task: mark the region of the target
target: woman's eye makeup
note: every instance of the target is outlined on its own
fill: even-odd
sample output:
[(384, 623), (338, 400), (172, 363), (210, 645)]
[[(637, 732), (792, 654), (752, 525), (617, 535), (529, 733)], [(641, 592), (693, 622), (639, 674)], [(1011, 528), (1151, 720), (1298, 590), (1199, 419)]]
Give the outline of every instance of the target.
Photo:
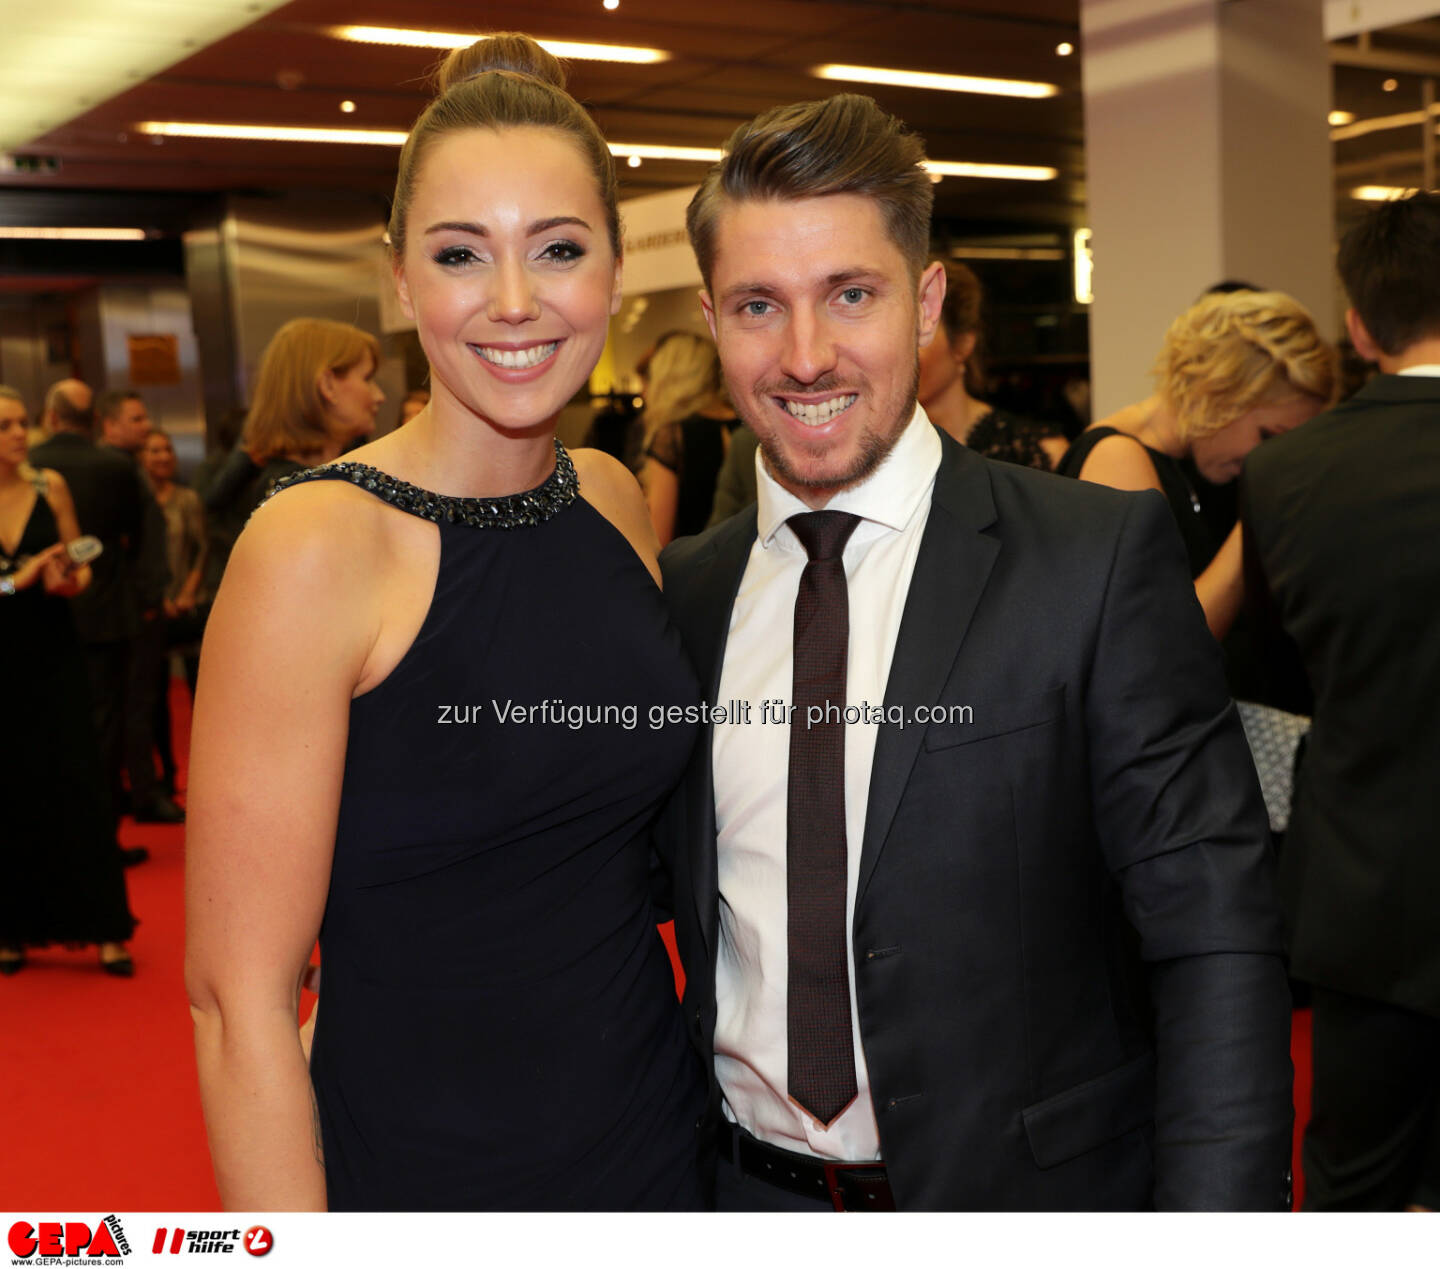
[(435, 262), (443, 266), (452, 266), (466, 264), (478, 259), (474, 251), (468, 246), (449, 246), (441, 249), (434, 254), (433, 258)]
[(570, 263), (583, 257), (586, 253), (584, 248), (568, 238), (550, 243), (540, 253), (542, 259), (546, 259), (559, 263)]

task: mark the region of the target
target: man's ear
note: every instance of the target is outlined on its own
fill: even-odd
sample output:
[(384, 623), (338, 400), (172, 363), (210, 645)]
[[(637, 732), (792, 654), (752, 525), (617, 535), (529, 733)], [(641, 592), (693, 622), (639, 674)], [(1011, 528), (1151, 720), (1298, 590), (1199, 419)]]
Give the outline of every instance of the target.
[(401, 310), (407, 318), (413, 321), (415, 317), (403, 264), (398, 257), (392, 257), (392, 272), (395, 283), (397, 296)]
[(1384, 354), (1382, 350), (1372, 336), (1355, 308), (1351, 307), (1346, 309), (1345, 322), (1350, 339), (1358, 354), (1367, 362), (1378, 363)]
[(718, 343), (715, 314), (712, 300), (706, 288), (699, 289), (698, 295), (704, 316), (712, 337)]
[(920, 276), (917, 293), (919, 318), (918, 329), (918, 347), (925, 347), (930, 343), (940, 322), (941, 314), (946, 288), (946, 283), (943, 263), (936, 261), (927, 266)]

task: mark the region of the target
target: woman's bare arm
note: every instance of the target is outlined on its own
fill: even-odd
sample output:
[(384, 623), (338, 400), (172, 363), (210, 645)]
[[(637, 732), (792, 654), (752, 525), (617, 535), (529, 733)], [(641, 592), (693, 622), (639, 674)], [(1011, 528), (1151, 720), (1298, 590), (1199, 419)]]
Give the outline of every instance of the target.
[(333, 504), (333, 490), (314, 486), (289, 492), (259, 511), (236, 545), (206, 633), (195, 716), (187, 841), (187, 989), (191, 1003), (203, 1105), (221, 1200), (229, 1210), (324, 1210), (326, 1194), (308, 1072), (297, 1029), (298, 986), (320, 925), (330, 875), (351, 700), (378, 628), (373, 546), (364, 532), (341, 532), (326, 512)]

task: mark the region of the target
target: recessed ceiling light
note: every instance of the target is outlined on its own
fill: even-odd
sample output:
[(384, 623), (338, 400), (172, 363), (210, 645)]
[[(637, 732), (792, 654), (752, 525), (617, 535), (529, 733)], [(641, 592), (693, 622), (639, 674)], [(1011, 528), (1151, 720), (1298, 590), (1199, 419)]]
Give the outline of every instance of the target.
[(1351, 197), (1358, 200), (1369, 201), (1388, 201), (1408, 196), (1416, 192), (1413, 188), (1373, 185), (1364, 185), (1352, 188)]
[(278, 141), (403, 146), (407, 135), (405, 131), (260, 125), (215, 124), (169, 121), (148, 121), (137, 124), (137, 130), (158, 139), (163, 137)]
[(627, 165), (631, 168), (638, 168), (642, 163), (642, 158), (637, 154), (631, 153), (627, 159)]
[[(157, 141), (167, 138), (259, 140), (317, 143), (401, 146), (408, 135), (405, 131), (276, 125), (220, 124), (175, 121), (148, 121), (137, 124), (135, 129)], [(1056, 179), (1058, 170), (1048, 167), (935, 160), (926, 160), (921, 164), (931, 175), (1039, 181)], [(614, 157), (627, 159), (649, 159), (712, 163), (720, 161), (724, 153), (718, 148), (623, 142), (609, 142), (608, 147)]]
[(717, 148), (676, 146), (657, 144), (610, 142), (608, 147), (613, 155), (620, 158), (663, 159), (711, 163), (719, 161), (723, 152)]
[(928, 160), (921, 164), (933, 175), (967, 177), (990, 179), (1006, 179), (1040, 181), (1056, 179), (1059, 175), (1057, 169), (1052, 167)]
[(1065, 57), (1072, 55), (1074, 51), (1074, 45), (1069, 42), (1063, 42), (1056, 46), (1055, 52), (1058, 56)]
[(1338, 110), (1331, 110), (1327, 117), (1327, 121), (1330, 126), (1338, 126), (1353, 123), (1356, 117), (1353, 112)]
[(127, 241), (144, 240), (147, 236), (145, 230), (136, 228), (84, 227), (6, 227), (0, 227), (0, 239), (61, 240)]
[(613, 11), (619, 8), (620, 0), (602, 0), (602, 7), (609, 11)]
[(356, 103), (352, 100), (347, 99), (340, 102), (339, 110), (343, 113), (349, 114), (356, 112)]
[(825, 64), (813, 67), (813, 75), (827, 79), (936, 90), (1031, 98), (1052, 97), (1060, 92), (1055, 84), (1034, 82), (839, 64)]
[(1381, 86), (1383, 91), (1388, 92), (1395, 92), (1398, 88), (1398, 80), (1392, 77), (1384, 80)]
[[(399, 46), (444, 49), (468, 47), (479, 39), (488, 38), (470, 33), (434, 31), (370, 26), (334, 26), (329, 29), (332, 36), (348, 41)], [(580, 60), (593, 60), (639, 64), (662, 62), (671, 56), (666, 50), (652, 48), (541, 39), (537, 43), (558, 57)]]

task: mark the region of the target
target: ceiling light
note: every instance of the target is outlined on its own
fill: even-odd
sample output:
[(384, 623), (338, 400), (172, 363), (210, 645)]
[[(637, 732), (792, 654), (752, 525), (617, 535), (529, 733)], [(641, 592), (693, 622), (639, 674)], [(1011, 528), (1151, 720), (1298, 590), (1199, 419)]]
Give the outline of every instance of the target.
[(723, 152), (717, 148), (673, 146), (667, 145), (612, 142), (607, 145), (613, 155), (620, 158), (663, 159), (711, 163), (720, 161)]
[[(408, 135), (405, 131), (297, 126), (201, 123), (177, 121), (147, 121), (135, 125), (136, 131), (150, 135), (152, 139), (173, 138), (246, 140), (401, 146)], [(1056, 168), (932, 160), (926, 160), (921, 164), (934, 178), (946, 176), (1041, 181), (1058, 177)], [(621, 142), (611, 142), (607, 145), (613, 156), (628, 160), (649, 159), (707, 163), (716, 163), (724, 156), (720, 148)]]
[(1381, 85), (1383, 91), (1388, 92), (1395, 92), (1398, 88), (1398, 80), (1394, 78), (1387, 78)]
[(638, 168), (642, 163), (642, 158), (637, 154), (631, 153), (627, 160), (627, 165), (631, 168)]
[(1056, 168), (1051, 167), (927, 160), (922, 161), (922, 166), (933, 175), (996, 179), (1007, 179), (1039, 181), (1056, 179), (1059, 174)]
[(46, 6), (11, 3), (0, 6), (6, 16), (4, 25), (6, 80), (0, 95), (0, 153), (23, 148), (115, 96), (138, 85), (280, 7), (286, 0), (208, 0), (205, 4), (154, 0), (70, 0)]
[(347, 100), (341, 101), (339, 108), (342, 113), (354, 113), (356, 110), (356, 103), (352, 100)]
[[(468, 33), (432, 31), (371, 26), (333, 26), (328, 31), (333, 37), (354, 42), (423, 48), (450, 49), (467, 47), (486, 37)], [(541, 39), (538, 43), (554, 55), (562, 58), (643, 64), (667, 61), (671, 54), (662, 49)]]
[(1331, 110), (1327, 117), (1327, 121), (1330, 126), (1338, 126), (1353, 123), (1356, 117), (1353, 112), (1338, 110)]
[(1378, 202), (1389, 201), (1409, 196), (1416, 192), (1413, 188), (1373, 185), (1364, 185), (1352, 188), (1351, 197), (1358, 200)]
[(602, 7), (608, 11), (613, 11), (619, 8), (619, 0), (602, 0)]
[(0, 230), (0, 239), (61, 240), (126, 241), (144, 240), (147, 236), (145, 230), (136, 228), (80, 227), (18, 227), (2, 226)]
[[(1426, 111), (1418, 110), (1359, 120), (1333, 128), (1331, 136), (1332, 141), (1346, 140), (1371, 134), (1378, 131), (1422, 125), (1426, 119)], [(1440, 115), (1440, 104), (1430, 106), (1430, 115)]]
[(1051, 97), (1059, 94), (1059, 88), (1054, 84), (870, 67), (839, 64), (825, 64), (813, 67), (813, 73), (819, 78), (936, 90), (1031, 98)]
[(1074, 47), (1072, 43), (1068, 42), (1063, 42), (1056, 46), (1055, 52), (1058, 56), (1065, 57), (1072, 55), (1074, 51)]
[(138, 131), (157, 137), (168, 137), (332, 143), (399, 146), (404, 144), (407, 134), (403, 131), (259, 125), (248, 125), (147, 121), (136, 125)]
[[(136, 125), (136, 130), (157, 137), (277, 141), (399, 146), (405, 144), (406, 131), (296, 126), (200, 123), (176, 121), (146, 121)], [(718, 148), (690, 147), (653, 144), (616, 142), (609, 145), (610, 152), (618, 158), (663, 159), (711, 163), (718, 161), (723, 154)]]

